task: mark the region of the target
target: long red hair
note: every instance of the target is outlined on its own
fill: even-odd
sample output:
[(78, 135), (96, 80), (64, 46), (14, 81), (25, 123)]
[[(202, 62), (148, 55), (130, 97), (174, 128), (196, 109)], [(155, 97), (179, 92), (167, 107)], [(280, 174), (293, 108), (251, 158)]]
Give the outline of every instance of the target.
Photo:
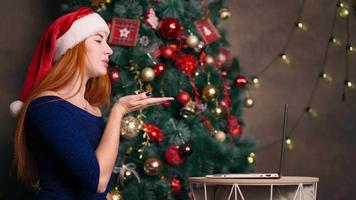
[[(52, 68), (40, 82), (33, 88), (23, 105), (18, 118), (14, 140), (14, 164), (16, 164), (17, 178), (21, 180), (28, 185), (32, 185), (36, 183), (38, 179), (38, 171), (36, 162), (27, 144), (26, 138), (26, 134), (24, 129), (26, 112), (31, 101), (38, 97), (43, 91), (55, 91), (61, 88), (67, 84), (73, 79), (75, 78), (79, 79), (81, 84), (83, 81), (85, 68), (84, 63), (86, 56), (85, 40), (66, 52), (63, 56)], [(110, 98), (111, 86), (108, 75), (89, 79), (86, 86), (85, 97), (88, 102), (92, 105), (100, 107), (108, 106)], [(78, 90), (73, 96), (79, 92), (79, 88)], [(77, 75), (79, 69), (79, 77)]]

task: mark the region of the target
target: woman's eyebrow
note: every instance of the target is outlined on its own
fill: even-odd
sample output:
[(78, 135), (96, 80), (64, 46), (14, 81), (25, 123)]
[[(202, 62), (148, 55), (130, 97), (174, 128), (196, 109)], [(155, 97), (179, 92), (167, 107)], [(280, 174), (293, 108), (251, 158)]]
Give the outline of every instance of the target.
[(104, 36), (98, 33), (97, 32), (96, 36), (100, 36), (102, 40), (104, 37)]

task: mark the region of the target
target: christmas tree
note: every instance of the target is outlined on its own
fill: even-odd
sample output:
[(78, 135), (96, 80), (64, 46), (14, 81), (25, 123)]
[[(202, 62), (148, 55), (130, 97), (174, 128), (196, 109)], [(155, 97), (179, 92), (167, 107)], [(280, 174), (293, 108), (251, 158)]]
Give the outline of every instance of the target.
[[(110, 59), (109, 76), (112, 82), (112, 103), (123, 96), (150, 90), (154, 96), (168, 96), (175, 97), (174, 101), (129, 114), (122, 120), (120, 150), (110, 187), (112, 195), (117, 199), (128, 199), (132, 200), (145, 199), (188, 199), (189, 191), (188, 177), (217, 173), (252, 171), (254, 143), (250, 140), (241, 138), (243, 123), (241, 117), (243, 107), (246, 102), (240, 96), (247, 88), (248, 81), (242, 74), (237, 60), (227, 48), (229, 44), (225, 37), (225, 32), (217, 23), (230, 17), (230, 11), (223, 7), (223, 0), (151, 0), (143, 1), (111, 0), (77, 1), (63, 5), (64, 12), (83, 6), (89, 6), (98, 12), (107, 21), (111, 31), (108, 41), (114, 52)], [(107, 116), (109, 109), (103, 112)]]

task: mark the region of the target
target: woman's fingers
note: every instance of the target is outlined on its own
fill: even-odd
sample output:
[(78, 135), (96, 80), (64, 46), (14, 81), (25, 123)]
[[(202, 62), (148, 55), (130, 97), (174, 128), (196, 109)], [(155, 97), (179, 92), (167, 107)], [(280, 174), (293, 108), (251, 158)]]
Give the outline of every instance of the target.
[(174, 100), (174, 98), (172, 97), (159, 97), (157, 98), (147, 98), (143, 100), (138, 101), (131, 104), (130, 109), (131, 111), (140, 110), (138, 109), (143, 109), (150, 106), (157, 105), (164, 103), (164, 102)]

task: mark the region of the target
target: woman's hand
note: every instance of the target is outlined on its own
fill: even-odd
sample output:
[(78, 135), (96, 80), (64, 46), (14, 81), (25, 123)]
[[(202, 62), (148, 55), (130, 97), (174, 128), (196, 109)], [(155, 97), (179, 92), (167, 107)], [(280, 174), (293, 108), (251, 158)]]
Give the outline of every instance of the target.
[(149, 92), (145, 92), (135, 95), (130, 95), (122, 97), (117, 101), (113, 107), (113, 109), (114, 109), (119, 112), (123, 115), (127, 114), (127, 113), (146, 108), (147, 107), (164, 103), (164, 102), (174, 100), (174, 98), (172, 97), (151, 97), (153, 93)]

